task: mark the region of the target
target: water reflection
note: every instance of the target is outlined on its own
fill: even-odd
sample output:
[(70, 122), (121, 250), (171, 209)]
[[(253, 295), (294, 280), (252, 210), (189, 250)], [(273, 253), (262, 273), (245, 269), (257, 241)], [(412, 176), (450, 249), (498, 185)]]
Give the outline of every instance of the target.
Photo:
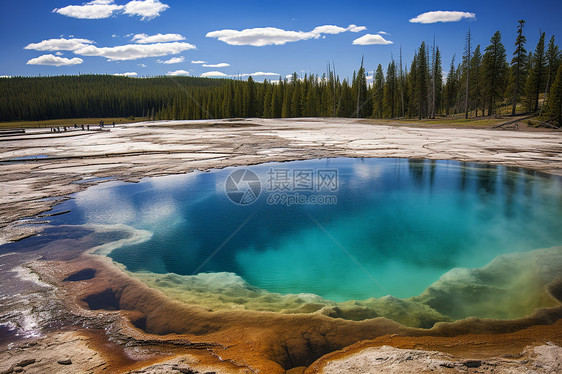
[[(71, 213), (52, 218), (55, 225), (73, 223), (112, 225), (124, 224), (153, 233), (146, 242), (118, 247), (109, 255), (130, 270), (189, 275), (195, 272), (229, 272), (238, 274), (252, 285), (280, 293), (313, 293), (335, 300), (384, 296), (388, 292), (397, 297), (415, 296), (453, 267), (482, 267), (500, 254), (534, 249), (562, 244), (562, 231), (558, 228), (562, 215), (561, 178), (538, 175), (517, 169), (454, 161), (386, 159), (342, 159), (258, 165), (251, 168), (261, 178), (263, 190), (257, 202), (247, 206), (234, 205), (224, 192), (224, 182), (232, 169), (162, 178), (148, 178), (136, 184), (110, 182), (84, 191), (59, 209), (70, 209)], [(267, 174), (271, 167), (294, 169), (338, 169), (337, 205), (310, 204), (286, 206), (267, 204), (267, 196), (272, 192), (265, 190)], [(342, 246), (385, 286), (383, 290), (377, 287), (342, 250)], [(314, 222), (319, 222), (329, 235)]]

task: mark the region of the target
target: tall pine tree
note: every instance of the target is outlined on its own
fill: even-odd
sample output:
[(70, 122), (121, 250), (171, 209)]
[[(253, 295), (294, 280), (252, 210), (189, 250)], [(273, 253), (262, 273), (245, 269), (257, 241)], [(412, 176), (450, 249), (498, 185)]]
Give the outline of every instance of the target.
[(523, 29), (525, 24), (525, 20), (518, 20), (517, 35), (515, 43), (515, 50), (513, 53), (513, 57), (511, 61), (511, 74), (510, 85), (507, 92), (511, 94), (512, 102), (512, 115), (515, 115), (517, 103), (518, 102), (523, 91), (523, 82), (525, 81), (527, 61), (527, 52), (525, 48), (526, 38), (523, 34)]
[(483, 58), (483, 91), (488, 103), (488, 115), (496, 114), (496, 107), (497, 103), (503, 96), (505, 89), (505, 85), (507, 70), (506, 54), (505, 49), (501, 41), (501, 34), (498, 30), (490, 40), (490, 44), (485, 50)]
[(531, 61), (531, 69), (527, 80), (526, 89), (528, 92), (528, 97), (532, 100), (529, 104), (530, 110), (534, 111), (538, 110), (540, 92), (544, 86), (546, 81), (546, 68), (545, 45), (545, 32), (541, 33)]
[(443, 73), (442, 69), (441, 54), (439, 48), (440, 47), (436, 47), (435, 58), (435, 65), (434, 69), (435, 69), (434, 75), (435, 83), (435, 111), (440, 112), (442, 105), (443, 80)]
[(427, 117), (428, 97), (428, 73), (427, 54), (425, 42), (422, 42), (417, 55), (418, 59), (416, 69), (417, 69), (416, 76), (416, 80), (414, 98), (417, 107), (418, 113), (418, 118), (421, 119)]
[(544, 106), (548, 106), (549, 94), (550, 86), (551, 86), (558, 68), (558, 64), (560, 63), (559, 58), (560, 51), (558, 46), (555, 43), (555, 39), (554, 34), (550, 39), (546, 54), (547, 72), (547, 80), (545, 90), (545, 102)]
[(447, 115), (451, 113), (451, 109), (453, 115), (455, 111), (456, 100), (458, 92), (458, 87), (457, 74), (455, 66), (455, 55), (453, 55), (447, 77), (445, 91), (445, 112)]
[(396, 66), (393, 59), (388, 66), (384, 90), (384, 98), (385, 116), (392, 118), (396, 117), (397, 113), (398, 85)]
[(553, 84), (551, 88), (551, 98), (549, 102), (549, 112), (551, 116), (557, 119), (558, 126), (562, 126), (562, 64), (560, 64), (557, 71), (556, 77)]
[(373, 97), (373, 117), (378, 118), (382, 118), (384, 109), (384, 100), (383, 102), (384, 94), (384, 75), (381, 64), (379, 64), (374, 75), (373, 90), (374, 90)]

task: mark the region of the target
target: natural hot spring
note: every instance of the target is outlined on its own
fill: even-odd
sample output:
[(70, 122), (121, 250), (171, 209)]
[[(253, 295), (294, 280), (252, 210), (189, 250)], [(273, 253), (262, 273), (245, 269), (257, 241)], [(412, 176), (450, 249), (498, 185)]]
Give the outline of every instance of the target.
[[(158, 288), (173, 298), (210, 309), (250, 309), (287, 312), (317, 312), (336, 317), (359, 319), (385, 316), (409, 325), (427, 327), (436, 322), (468, 317), (515, 318), (530, 314), (535, 308), (555, 305), (557, 301), (547, 291), (547, 285), (562, 274), (562, 248), (562, 208), (562, 184), (560, 178), (515, 168), (449, 161), (393, 159), (341, 159), (271, 163), (249, 167), (261, 181), (261, 194), (255, 202), (246, 205), (234, 204), (225, 192), (225, 182), (235, 168), (176, 176), (147, 178), (138, 183), (107, 182), (79, 193), (56, 209), (72, 211), (52, 218), (53, 224), (85, 224), (104, 232), (121, 231), (130, 233), (132, 240), (115, 240), (100, 250), (152, 287)], [(273, 193), (299, 194), (305, 200), (293, 205), (271, 204)], [(255, 188), (257, 181), (242, 173), (227, 183), (232, 193), (232, 185)], [(232, 198), (248, 203), (253, 195), (231, 194)], [(318, 173), (337, 170), (337, 186), (331, 184), (333, 175)], [(312, 195), (321, 195), (323, 204), (310, 200)], [(322, 191), (304, 191), (321, 183)]]

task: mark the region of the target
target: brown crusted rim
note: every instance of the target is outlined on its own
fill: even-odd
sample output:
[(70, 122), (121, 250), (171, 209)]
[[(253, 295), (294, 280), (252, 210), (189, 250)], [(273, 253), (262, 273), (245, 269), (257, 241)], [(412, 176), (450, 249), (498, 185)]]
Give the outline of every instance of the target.
[[(562, 304), (554, 307), (538, 309), (529, 316), (513, 320), (500, 320), (469, 318), (453, 322), (441, 322), (429, 329), (411, 328), (384, 318), (377, 318), (358, 322), (333, 318), (318, 314), (286, 314), (245, 310), (212, 312), (200, 307), (192, 306), (169, 299), (166, 295), (125, 274), (107, 258), (89, 254), (84, 254), (69, 262), (36, 262), (31, 266), (46, 280), (57, 285), (60, 294), (72, 312), (80, 315), (92, 317), (96, 315), (111, 313), (119, 316), (120, 333), (135, 339), (154, 339), (163, 343), (172, 340), (185, 339), (194, 344), (209, 344), (209, 351), (225, 360), (267, 372), (283, 372), (292, 368), (309, 366), (326, 354), (330, 357), (340, 357), (338, 351), (349, 346), (340, 354), (350, 354), (365, 346), (391, 345), (401, 347), (422, 347), (446, 351), (446, 342), (457, 341), (459, 336), (470, 337), (468, 341), (481, 341), (483, 346), (491, 348), (499, 341), (504, 341), (509, 336), (524, 336), (518, 342), (531, 343), (542, 336), (555, 341), (550, 332), (555, 331), (562, 341)], [(95, 276), (86, 280), (73, 282), (63, 282), (64, 279), (86, 269), (95, 270)], [(549, 286), (549, 291), (559, 302), (562, 298), (562, 277)]]

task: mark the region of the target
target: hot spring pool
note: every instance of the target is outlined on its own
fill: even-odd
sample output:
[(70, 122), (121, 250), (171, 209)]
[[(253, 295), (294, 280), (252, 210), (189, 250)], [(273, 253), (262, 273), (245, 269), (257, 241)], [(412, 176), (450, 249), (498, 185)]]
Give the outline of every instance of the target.
[[(561, 251), (537, 252), (533, 250), (562, 245), (562, 184), (560, 178), (521, 169), (454, 161), (338, 158), (334, 159), (261, 164), (234, 174), (235, 168), (173, 176), (146, 178), (139, 183), (107, 182), (83, 191), (56, 208), (72, 212), (51, 218), (54, 224), (86, 225), (102, 230), (120, 230), (133, 233), (134, 240), (117, 241), (104, 252), (128, 271), (176, 298), (218, 308), (221, 303), (236, 307), (264, 310), (314, 311), (327, 304), (385, 309), (381, 300), (398, 300), (431, 308), (452, 319), (475, 315), (481, 317), (510, 318), (530, 313), (534, 308), (555, 303), (546, 295), (528, 296), (562, 273)], [(473, 300), (473, 307), (463, 307), (467, 300)]]

